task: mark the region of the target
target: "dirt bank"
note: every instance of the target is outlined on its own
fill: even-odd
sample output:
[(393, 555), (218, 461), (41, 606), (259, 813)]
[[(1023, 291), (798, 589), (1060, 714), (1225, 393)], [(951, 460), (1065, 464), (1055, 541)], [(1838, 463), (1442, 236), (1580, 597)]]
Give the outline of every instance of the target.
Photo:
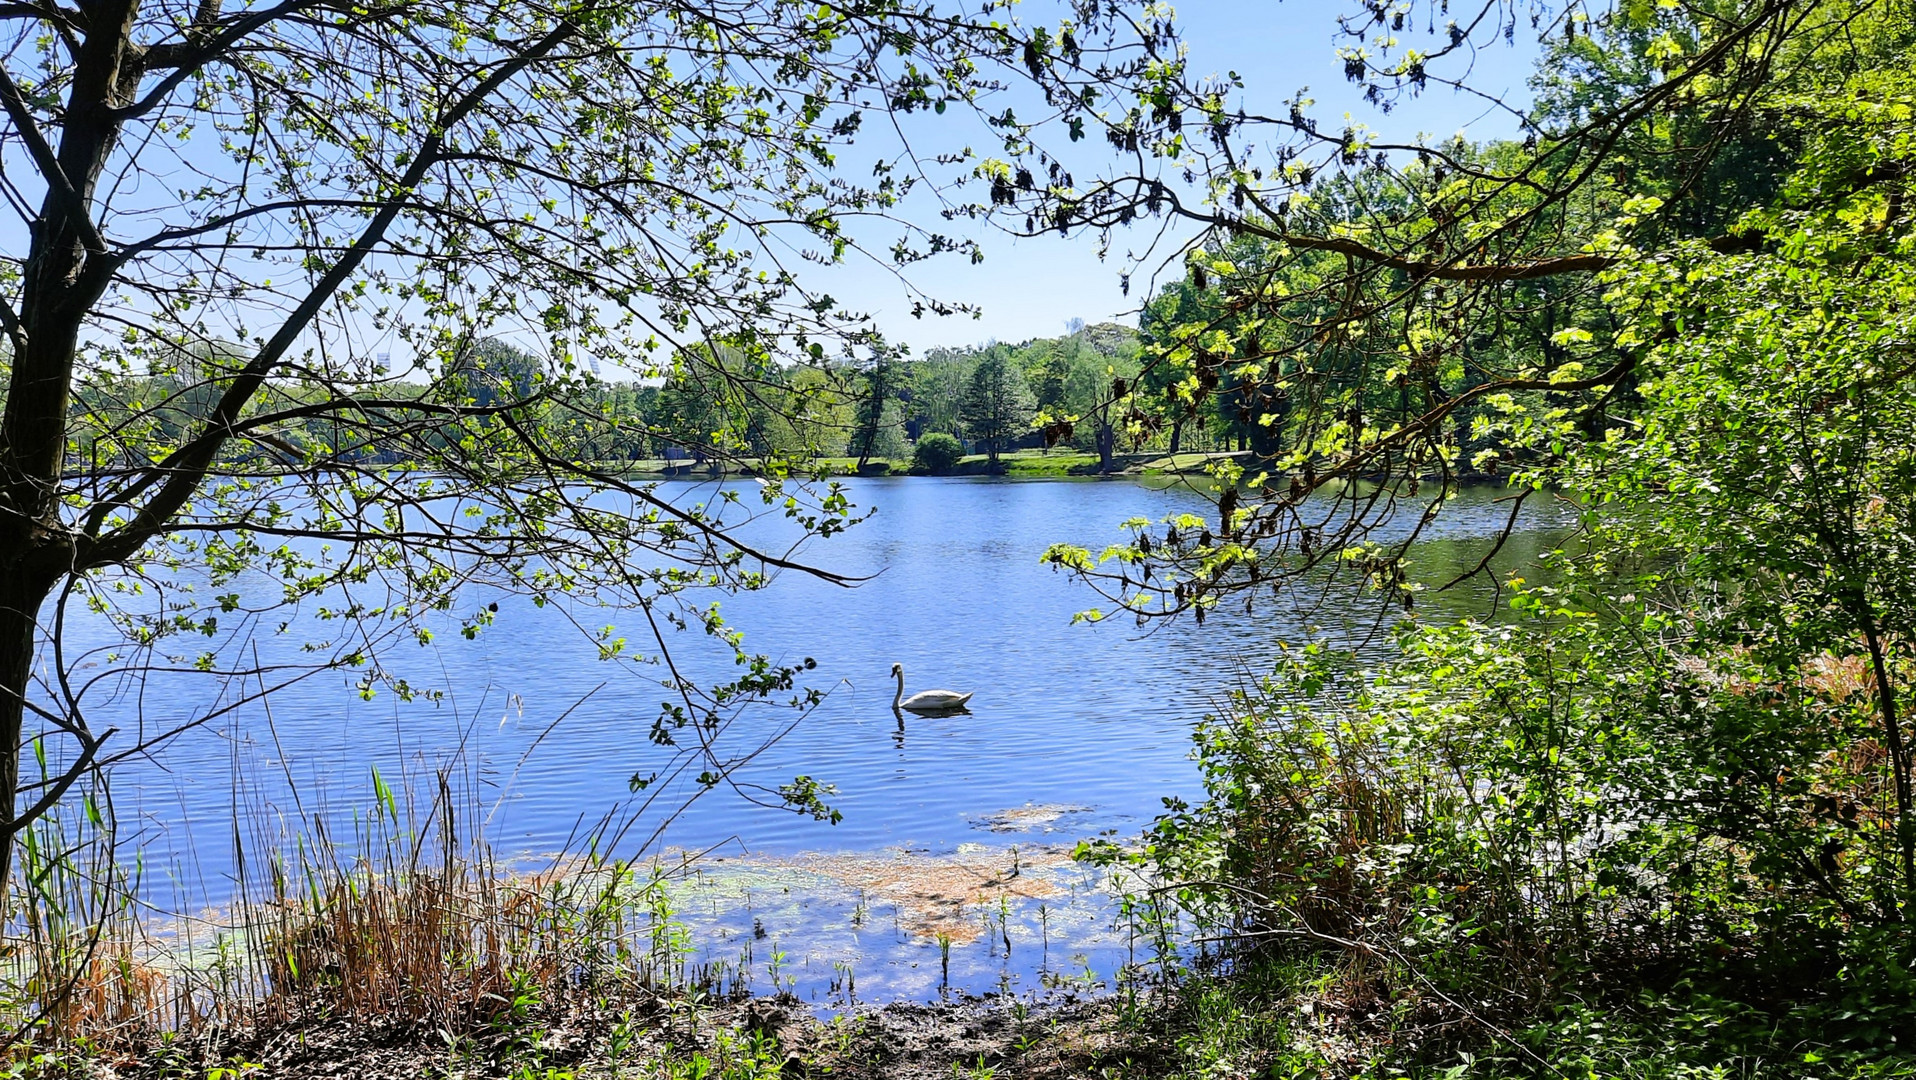
[(599, 1078), (708, 1076), (713, 1079), (828, 1076), (858, 1080), (950, 1080), (955, 1075), (1043, 1078), (1094, 1075), (1105, 1065), (1126, 1062), (1116, 998), (1060, 995), (1046, 999), (972, 998), (930, 1004), (900, 1003), (867, 1007), (823, 1018), (793, 998), (716, 1001), (633, 992), (616, 1001), (584, 997), (563, 1010), (533, 1006), (459, 1024), (371, 1021), (327, 1014), (322, 1005), (295, 1021), (266, 1025), (209, 1025), (198, 1032), (55, 1064), (31, 1075), (153, 1080), (214, 1076), (228, 1079), (318, 1080), (322, 1078), (502, 1080), (595, 1080)]

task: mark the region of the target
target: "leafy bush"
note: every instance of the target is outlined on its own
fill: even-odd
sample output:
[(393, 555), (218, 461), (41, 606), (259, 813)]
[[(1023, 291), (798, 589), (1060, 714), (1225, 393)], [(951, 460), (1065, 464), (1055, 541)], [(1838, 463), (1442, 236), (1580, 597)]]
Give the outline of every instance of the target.
[(964, 455), (962, 444), (954, 437), (945, 433), (930, 433), (919, 439), (913, 451), (912, 460), (914, 468), (933, 473), (945, 472), (955, 467)]
[(1392, 1004), (1381, 1012), (1344, 1011), (1350, 1034), (1407, 1067), (1498, 1056), (1513, 1074), (1533, 1073), (1545, 1059), (1592, 1074), (1634, 1074), (1648, 1060), (1694, 1064), (1791, 1056), (1806, 1076), (1893, 1057), (1892, 1075), (1916, 1075), (1916, 1049), (1903, 1034), (1916, 1026), (1916, 942), (1890, 898), (1899, 861), (1893, 799), (1867, 765), (1884, 754), (1852, 689), (1812, 662), (1793, 673), (1763, 669), (1748, 652), (1714, 649), (1646, 606), (1600, 616), (1542, 588), (1519, 594), (1512, 623), (1415, 629), (1404, 634), (1400, 662), (1371, 676), (1322, 648), (1307, 649), (1197, 734), (1208, 799), (1195, 807), (1174, 803), (1139, 846), (1086, 848), (1091, 858), (1137, 864), (1169, 907), (1240, 949), (1239, 973), (1257, 964), (1295, 973), (1298, 996)]
[[(1567, 493), (1584, 510), (1582, 534), (1554, 557), (1556, 588), (1521, 588), (1506, 622), (1407, 630), (1398, 662), (1369, 675), (1321, 650), (1307, 651), (1198, 734), (1208, 796), (1199, 806), (1173, 805), (1136, 847), (1094, 846), (1086, 854), (1142, 871), (1154, 923), (1197, 917), (1202, 943), (1225, 939), (1230, 961), (1186, 978), (1184, 999), (1247, 1006), (1247, 972), (1289, 971), (1287, 983), (1255, 1008), (1314, 1018), (1308, 1031), (1230, 1074), (1711, 1077), (1916, 1076), (1916, 560), (1916, 363), (1916, 239), (1903, 188), (1861, 181), (1916, 150), (1916, 86), (1904, 61), (1912, 28), (1901, 15), (1877, 21), (1855, 65), (1806, 50), (1803, 80), (1771, 85), (1772, 144), (1795, 140), (1774, 181), (1712, 196), (1735, 246), (1682, 235), (1663, 202), (1692, 196), (1634, 178), (1620, 190), (1608, 266), (1584, 300), (1551, 306), (1554, 347), (1575, 358), (1557, 377), (1513, 379), (1481, 402), (1452, 453), (1489, 472), (1511, 461), (1522, 495)], [(1273, 503), (1246, 510), (1232, 485), (1218, 499), (1225, 541), (1128, 547), (1099, 558), (1060, 544), (1046, 557), (1084, 573), (1107, 557), (1139, 605), (1216, 598), (1233, 563), (1248, 597), (1275, 560), (1234, 548), (1261, 540)], [(1273, 546), (1285, 558), (1370, 559), (1388, 543), (1345, 544), (1306, 530)], [(1325, 1067), (1284, 1057), (1303, 1044), (1357, 1049)], [(1562, 89), (1583, 78), (1555, 58), (1542, 71)], [(1412, 599), (1402, 568), (1372, 579)], [(1573, 404), (1561, 391), (1573, 379), (1602, 396)], [(1373, 490), (1416, 497), (1415, 477)], [(1262, 290), (1285, 263), (1248, 278)], [(1300, 440), (1296, 462), (1325, 452)]]

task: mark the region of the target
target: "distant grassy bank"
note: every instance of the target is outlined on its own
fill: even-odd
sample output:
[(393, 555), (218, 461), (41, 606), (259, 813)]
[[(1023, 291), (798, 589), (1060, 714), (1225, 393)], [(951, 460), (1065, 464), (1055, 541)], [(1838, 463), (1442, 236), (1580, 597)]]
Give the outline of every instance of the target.
[[(875, 459), (868, 461), (861, 475), (920, 476), (976, 476), (999, 475), (1015, 479), (1202, 474), (1210, 462), (1244, 455), (1229, 452), (1168, 454), (1157, 452), (1113, 455), (1111, 471), (1101, 474), (1098, 455), (1069, 451), (1022, 450), (1000, 455), (995, 472), (987, 454), (966, 455), (953, 468), (934, 473), (915, 468), (909, 459)], [(729, 463), (641, 459), (600, 463), (601, 467), (626, 475), (649, 478), (704, 477), (733, 474), (748, 475), (754, 471), (752, 459)], [(856, 457), (823, 457), (801, 463), (800, 467), (813, 473), (830, 476), (860, 475)]]

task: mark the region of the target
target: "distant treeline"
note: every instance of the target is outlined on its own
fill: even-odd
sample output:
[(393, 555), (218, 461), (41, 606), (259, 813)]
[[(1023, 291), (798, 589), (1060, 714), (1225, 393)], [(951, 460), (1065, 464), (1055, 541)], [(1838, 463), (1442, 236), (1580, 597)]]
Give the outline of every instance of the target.
[[(1138, 327), (1071, 320), (1062, 336), (911, 352), (884, 344), (864, 346), (862, 358), (819, 356), (797, 363), (774, 358), (764, 350), (710, 345), (681, 352), (649, 377), (610, 378), (546, 359), (500, 336), (441, 350), (437, 359), (397, 373), (371, 363), (342, 379), (340, 372), (275, 384), (270, 408), (335, 402), (309, 417), (257, 431), (225, 451), (229, 458), (338, 459), (403, 464), (481, 448), (488, 424), (504, 421), (541, 428), (543, 444), (568, 460), (613, 462), (739, 459), (902, 461), (926, 435), (951, 435), (967, 453), (990, 455), (1034, 447), (1096, 454), (1107, 470), (1118, 453), (1240, 450), (1305, 468), (1327, 431), (1390, 413), (1406, 393), (1402, 383), (1371, 379), (1361, 357), (1336, 376), (1338, 347), (1314, 349), (1313, 372), (1294, 387), (1272, 374), (1287, 363), (1246, 340), (1242, 352), (1260, 359), (1221, 360), (1245, 334), (1223, 302), (1220, 275), (1207, 275), (1201, 258), (1188, 275), (1168, 281), (1141, 310)], [(97, 379), (72, 401), (76, 435), (70, 455), (79, 467), (105, 468), (148, 436), (176, 442), (216, 401), (245, 352), (228, 345), (145, 343), (114, 355), (121, 374)], [(378, 419), (337, 407), (344, 386), (357, 386), (364, 402), (431, 401), (472, 413), (441, 429), (382, 433)], [(1495, 430), (1473, 429), (1476, 408), (1455, 410), (1449, 438), (1461, 449), (1500, 458)], [(1549, 352), (1548, 336), (1516, 325), (1491, 347)], [(1246, 266), (1261, 260), (1260, 242), (1248, 239), (1227, 253)]]
[[(994, 455), (1017, 448), (1056, 446), (1110, 455), (1128, 446), (1115, 402), (1139, 373), (1141, 341), (1137, 331), (1119, 324), (1078, 325), (1064, 335), (1019, 343), (931, 349), (922, 358), (879, 347), (865, 360), (800, 364), (754, 362), (741, 350), (704, 348), (676, 357), (669, 370), (654, 378), (616, 380), (564, 369), (502, 338), (483, 339), (433, 368), (394, 373), (368, 366), (361, 384), (364, 402), (429, 400), (476, 410), (509, 410), (515, 422), (543, 427), (547, 445), (573, 459), (602, 461), (689, 460), (741, 457), (904, 459), (919, 439), (934, 432), (954, 436), (973, 452)], [(158, 343), (137, 351), (141, 359), (71, 403), (79, 433), (70, 453), (80, 467), (110, 468), (117, 453), (136, 442), (136, 428), (172, 441), (183, 438), (194, 418), (204, 416), (240, 362), (240, 350), (221, 346), (175, 347)], [(304, 457), (322, 452), (373, 462), (409, 461), (434, 440), (409, 429), (403, 439), (366, 438), (364, 417), (354, 419), (357, 443), (349, 446), (335, 410), (259, 432), (234, 455)], [(338, 396), (337, 374), (322, 388), (288, 380), (276, 385), (276, 409), (309, 397), (316, 403)], [(442, 429), (436, 436), (450, 452), (493, 418), (478, 414)]]

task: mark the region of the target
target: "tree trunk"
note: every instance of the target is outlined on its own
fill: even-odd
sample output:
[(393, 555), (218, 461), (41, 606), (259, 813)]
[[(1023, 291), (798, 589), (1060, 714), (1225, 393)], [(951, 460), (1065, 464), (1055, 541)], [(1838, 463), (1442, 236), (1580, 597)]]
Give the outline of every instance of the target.
[(1893, 788), (1897, 810), (1897, 835), (1906, 905), (1916, 896), (1916, 820), (1912, 820), (1913, 800), (1911, 766), (1908, 746), (1899, 722), (1896, 693), (1875, 616), (1867, 597), (1858, 595), (1855, 600), (1871, 662), (1872, 675), (1876, 683), (1878, 707), (1891, 764)]
[[(73, 540), (59, 521), (58, 488), (66, 451), (67, 415), (78, 335), (86, 314), (111, 281), (113, 267), (91, 218), (95, 184), (122, 131), (118, 108), (127, 104), (140, 79), (137, 55), (128, 52), (138, 0), (108, 0), (87, 10), (87, 33), (76, 55), (57, 150), (40, 143), (42, 152), (55, 160), (34, 162), (48, 186), (22, 269), (19, 309), (22, 345), (13, 362), (0, 429), (0, 895), (10, 879), (15, 834), (25, 823), (16, 820), (24, 710), (36, 640), (38, 610), (56, 582), (73, 568)], [(30, 126), (15, 133), (25, 140), (44, 139), (44, 133)]]
[(1169, 454), (1176, 455), (1180, 450), (1183, 421), (1181, 417), (1173, 422), (1171, 430), (1169, 446)]
[(861, 445), (855, 471), (862, 474), (873, 453), (877, 435), (882, 424), (888, 389), (885, 380), (874, 372), (868, 383), (868, 398), (864, 405), (868, 412), (861, 420), (859, 436)]
[(21, 566), (22, 558), (0, 558), (0, 897), (4, 897), (10, 880), (14, 834), (24, 823), (16, 824), (24, 712), (37, 633), (36, 613), (51, 588), (44, 578)]
[(1096, 446), (1099, 457), (1099, 472), (1103, 474), (1112, 472), (1115, 438), (1113, 427), (1108, 422), (1099, 422), (1096, 429)]
[(88, 10), (88, 30), (76, 58), (57, 150), (55, 165), (36, 161), (48, 189), (31, 232), (30, 251), (22, 266), (19, 314), (21, 343), (8, 381), (4, 415), (0, 415), (0, 894), (10, 879), (15, 836), (28, 822), (16, 819), (23, 723), (40, 607), (62, 575), (76, 570), (75, 538), (60, 520), (59, 485), (67, 450), (68, 414), (77, 342), (87, 314), (111, 282), (115, 266), (92, 220), (95, 185), (121, 134), (120, 109), (140, 83), (137, 55), (128, 52), (138, 0), (109, 0)]

